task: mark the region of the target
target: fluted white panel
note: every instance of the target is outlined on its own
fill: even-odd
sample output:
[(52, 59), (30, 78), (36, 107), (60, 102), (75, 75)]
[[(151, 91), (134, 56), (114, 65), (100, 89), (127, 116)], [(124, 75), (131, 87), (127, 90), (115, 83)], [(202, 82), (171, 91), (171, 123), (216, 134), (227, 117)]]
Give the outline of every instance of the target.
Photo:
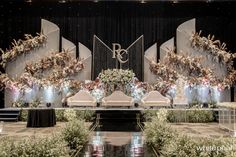
[(75, 59), (76, 57), (76, 45), (70, 41), (63, 37), (62, 38), (62, 49), (67, 50), (68, 50), (70, 54), (72, 57), (73, 58)]
[(151, 61), (155, 61), (156, 63), (157, 59), (157, 45), (156, 43), (153, 45), (145, 51), (144, 60), (144, 81), (150, 83), (150, 84), (155, 83), (156, 79), (156, 77), (150, 70), (150, 63)]
[(165, 42), (160, 46), (160, 62), (162, 62), (165, 56), (169, 50), (173, 50), (174, 48), (174, 37)]

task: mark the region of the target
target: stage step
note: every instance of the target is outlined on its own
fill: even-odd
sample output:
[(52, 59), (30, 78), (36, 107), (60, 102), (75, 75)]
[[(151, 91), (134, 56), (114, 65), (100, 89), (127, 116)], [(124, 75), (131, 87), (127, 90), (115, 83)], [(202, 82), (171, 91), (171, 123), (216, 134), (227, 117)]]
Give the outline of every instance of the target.
[(18, 121), (19, 116), (20, 112), (20, 109), (0, 109), (0, 121)]

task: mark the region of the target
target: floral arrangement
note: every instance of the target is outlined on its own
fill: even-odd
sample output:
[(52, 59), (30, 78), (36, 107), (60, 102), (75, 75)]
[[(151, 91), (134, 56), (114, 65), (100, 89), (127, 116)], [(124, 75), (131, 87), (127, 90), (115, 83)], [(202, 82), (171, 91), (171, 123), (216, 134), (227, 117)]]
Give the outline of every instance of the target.
[(168, 67), (164, 64), (160, 63), (157, 63), (153, 61), (150, 64), (150, 68), (151, 72), (155, 74), (156, 75), (158, 76), (156, 77), (163, 79), (161, 80), (167, 81), (173, 83), (178, 79), (178, 73), (174, 70)]
[(30, 73), (32, 75), (36, 74), (37, 73), (41, 72), (47, 69), (54, 67), (65, 67), (67, 62), (69, 62), (71, 60), (71, 56), (69, 55), (68, 51), (63, 51), (65, 52), (61, 52), (51, 53), (53, 54), (49, 57), (44, 58), (42, 59), (38, 62), (34, 63), (26, 64), (25, 68), (25, 72)]
[(168, 81), (163, 80), (160, 78), (161, 79), (157, 79), (156, 83), (153, 85), (153, 89), (159, 91), (162, 95), (166, 95), (169, 90), (170, 90), (173, 85), (174, 84)]
[(82, 84), (82, 88), (85, 90), (90, 91), (94, 90), (98, 85), (95, 81), (88, 81), (90, 82), (86, 82)]
[(6, 63), (11, 60), (17, 57), (18, 55), (23, 54), (30, 52), (30, 50), (37, 48), (41, 46), (42, 46), (42, 44), (46, 42), (47, 37), (43, 34), (41, 33), (37, 33), (37, 34), (34, 38), (32, 35), (26, 34), (25, 35), (25, 40), (21, 40), (21, 39), (17, 41), (14, 38), (14, 41), (12, 43), (12, 48), (10, 50), (6, 49), (5, 53), (1, 48), (0, 50), (2, 53), (1, 59), (1, 63), (0, 63), (4, 68), (6, 64)]
[(135, 75), (131, 70), (115, 69), (108, 69), (103, 71), (99, 74), (98, 78), (99, 76), (99, 79), (103, 82), (101, 83), (107, 84), (111, 84), (116, 85), (123, 84), (121, 85), (129, 84), (133, 79)]
[(4, 89), (5, 88), (11, 88), (9, 89), (17, 88), (21, 90), (22, 89), (27, 89), (28, 87), (29, 86), (25, 84), (21, 81), (17, 81), (13, 79), (10, 79), (7, 74), (1, 73), (0, 76), (0, 91)]
[(70, 64), (62, 69), (58, 69), (54, 70), (48, 79), (53, 82), (57, 82), (60, 79), (75, 75), (76, 74), (81, 71), (84, 67), (84, 65), (82, 61), (78, 59), (74, 59), (73, 61), (69, 63)]
[(214, 56), (213, 59), (218, 62), (226, 65), (228, 69), (232, 69), (231, 68), (233, 64), (233, 60), (236, 58), (236, 54), (230, 54), (232, 53), (225, 51), (227, 50), (225, 42), (221, 44), (220, 40), (214, 40), (215, 36), (213, 35), (208, 35), (208, 37), (201, 37), (201, 35), (202, 31), (199, 32), (193, 33), (190, 39), (191, 43), (191, 46), (194, 48), (202, 49), (204, 50), (211, 55)]
[(200, 57), (192, 57), (179, 54), (178, 55), (173, 52), (175, 51), (170, 51), (166, 56), (164, 60), (164, 64), (170, 66), (167, 68), (173, 68), (177, 70), (177, 69), (182, 70), (181, 73), (185, 73), (186, 76), (191, 77), (203, 77), (212, 78), (213, 72), (208, 68), (203, 68), (200, 63), (200, 62), (202, 58)]

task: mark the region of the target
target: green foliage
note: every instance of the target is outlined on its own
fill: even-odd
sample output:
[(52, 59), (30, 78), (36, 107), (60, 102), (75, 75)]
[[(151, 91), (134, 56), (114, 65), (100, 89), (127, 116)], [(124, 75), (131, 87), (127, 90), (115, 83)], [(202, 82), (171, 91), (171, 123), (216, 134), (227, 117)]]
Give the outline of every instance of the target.
[(91, 110), (76, 110), (76, 114), (78, 118), (83, 119), (87, 122), (94, 120), (94, 117), (95, 111)]
[(29, 105), (29, 107), (34, 108), (38, 107), (41, 102), (40, 101), (37, 97), (36, 99), (32, 101)]
[[(185, 136), (181, 135), (172, 129), (170, 125), (166, 121), (162, 121), (159, 116), (162, 111), (158, 111), (152, 118), (151, 122), (145, 123), (144, 135), (148, 146), (152, 145), (155, 149), (160, 157), (236, 157), (236, 143), (235, 145), (236, 140), (233, 138), (223, 138), (219, 139), (205, 138), (197, 138)], [(194, 111), (188, 113), (190, 118), (195, 116), (200, 117)], [(199, 119), (210, 119), (206, 116), (204, 116), (198, 119), (194, 119), (194, 121), (199, 121)], [(206, 115), (208, 115), (207, 111)], [(203, 112), (198, 112), (201, 113)]]
[[(56, 119), (59, 122), (64, 122), (68, 121), (69, 118), (71, 120), (75, 118), (76, 119), (81, 119), (86, 121), (87, 122), (92, 121), (94, 119), (95, 111), (89, 110), (82, 110), (66, 109), (55, 109)], [(28, 112), (29, 111), (25, 109), (21, 109), (19, 117), (20, 122), (21, 121), (27, 121)]]
[(142, 114), (142, 117), (145, 119), (143, 120), (149, 122), (153, 119), (151, 118), (156, 115), (157, 111), (155, 110), (144, 110)]
[(64, 112), (64, 117), (67, 121), (71, 121), (76, 119), (77, 118), (76, 111), (74, 109), (68, 108), (69, 109), (65, 109)]
[(204, 110), (197, 109), (193, 110), (188, 110), (186, 113), (186, 115), (188, 122), (195, 123), (200, 123), (213, 122), (214, 120), (213, 111), (209, 110)]
[(186, 122), (186, 117), (187, 119), (186, 115), (186, 111), (184, 110), (168, 110), (168, 117), (167, 118), (169, 122)]
[(55, 109), (56, 119), (58, 121), (63, 122), (67, 121), (65, 117), (64, 116), (64, 109)]
[(175, 136), (175, 132), (167, 122), (162, 120), (162, 119), (166, 119), (166, 117), (164, 118), (161, 116), (159, 116), (163, 114), (159, 111), (159, 113), (158, 111), (155, 117), (154, 115), (151, 122), (149, 122), (145, 123), (144, 135), (147, 143), (149, 146), (150, 144), (153, 145), (155, 149), (156, 147), (157, 152), (159, 155), (163, 155), (165, 152), (165, 147), (169, 145), (172, 141)]
[(12, 103), (12, 107), (20, 107), (18, 108), (26, 107), (25, 104), (25, 103), (22, 98), (19, 98), (19, 99)]
[(234, 143), (233, 138), (229, 139), (229, 138), (216, 139), (208, 138), (196, 138), (184, 136), (179, 136), (175, 139), (173, 140), (176, 142), (172, 142), (171, 145), (167, 151), (166, 149), (166, 156), (171, 157), (220, 157), (232, 157), (236, 155), (236, 147)]
[(215, 113), (211, 110), (193, 109), (189, 110), (169, 110), (168, 115), (168, 121), (171, 122), (182, 122), (199, 123), (204, 123), (211, 122), (215, 121), (214, 114)]
[(14, 139), (6, 138), (1, 139), (0, 144), (0, 156), (3, 157), (52, 157), (69, 157), (69, 150), (65, 142), (58, 136), (51, 136), (53, 137), (39, 138), (34, 138), (32, 141), (32, 138), (29, 138), (19, 141), (16, 142)]
[(20, 111), (19, 120), (22, 121), (27, 121), (28, 114), (28, 110), (21, 109)]
[(87, 142), (89, 134), (88, 130), (89, 130), (87, 126), (86, 126), (84, 121), (82, 120), (72, 120), (67, 123), (65, 128), (62, 131), (62, 135), (63, 139), (67, 142), (70, 149), (73, 150), (77, 149), (79, 147), (83, 147), (83, 145)]
[[(182, 122), (199, 123), (203, 123), (212, 122), (216, 121), (215, 112), (211, 110), (195, 109), (180, 110), (176, 109), (178, 110), (168, 110), (167, 119), (168, 121), (172, 123), (173, 122)], [(157, 111), (153, 110), (145, 110), (143, 114), (145, 121), (151, 121), (152, 117), (155, 116), (156, 116)]]

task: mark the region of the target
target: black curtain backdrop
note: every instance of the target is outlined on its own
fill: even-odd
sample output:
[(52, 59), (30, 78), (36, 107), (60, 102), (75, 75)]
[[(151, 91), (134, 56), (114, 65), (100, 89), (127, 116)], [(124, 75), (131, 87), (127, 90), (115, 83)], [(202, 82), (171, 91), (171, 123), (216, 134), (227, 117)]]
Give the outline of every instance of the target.
[[(144, 35), (144, 50), (145, 50), (156, 42), (157, 42), (158, 47), (164, 42), (172, 37), (176, 35), (176, 28), (182, 23), (189, 19), (196, 18), (197, 22), (197, 30), (203, 30), (203, 35), (214, 34), (216, 38), (227, 43), (227, 47), (233, 52), (236, 51), (236, 22), (234, 13), (236, 8), (235, 2), (213, 2), (209, 3), (197, 2), (174, 3), (168, 2), (148, 2), (143, 4), (138, 2), (70, 2), (61, 4), (56, 2), (39, 2), (27, 3), (22, 0), (10, 0), (6, 1), (4, 0), (0, 2), (0, 47), (3, 49), (8, 48), (13, 39), (21, 39), (25, 33), (36, 35), (34, 34), (40, 31), (41, 18), (46, 19), (56, 24), (60, 27), (61, 35), (68, 39), (76, 44), (76, 46), (79, 41), (92, 50), (93, 46), (93, 36), (94, 34), (111, 47), (112, 43), (115, 42), (119, 43), (125, 48), (127, 47), (141, 35)], [(2, 100), (0, 107), (4, 105)], [(142, 68), (140, 67), (140, 72)]]

